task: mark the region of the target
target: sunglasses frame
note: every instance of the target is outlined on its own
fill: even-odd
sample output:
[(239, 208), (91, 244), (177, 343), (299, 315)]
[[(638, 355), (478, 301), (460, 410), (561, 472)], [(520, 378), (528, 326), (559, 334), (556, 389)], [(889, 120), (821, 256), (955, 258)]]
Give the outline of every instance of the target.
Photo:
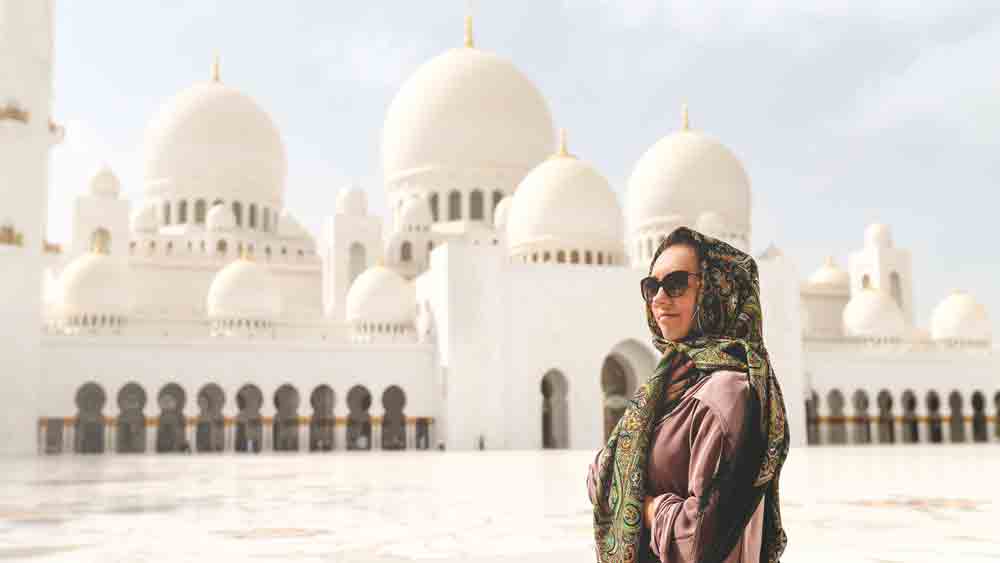
[[(693, 276), (700, 280), (701, 272), (690, 272), (683, 270), (676, 270), (663, 276), (661, 280), (653, 276), (648, 276), (640, 280), (640, 290), (642, 297), (647, 303), (652, 301), (662, 288), (667, 295), (672, 298), (678, 298), (683, 296), (691, 286), (690, 277)], [(678, 274), (685, 274), (685, 286), (667, 287), (667, 279)], [(646, 294), (645, 287), (649, 279), (656, 283), (656, 289), (651, 298), (647, 299)]]

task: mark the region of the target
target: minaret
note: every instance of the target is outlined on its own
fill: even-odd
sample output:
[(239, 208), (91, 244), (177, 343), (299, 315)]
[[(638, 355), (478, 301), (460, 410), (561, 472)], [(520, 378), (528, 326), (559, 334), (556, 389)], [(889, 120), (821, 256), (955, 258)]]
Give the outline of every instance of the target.
[(53, 122), (51, 115), (53, 1), (0, 0), (0, 49), (0, 164), (0, 271), (17, 273), (0, 277), (0, 387), (3, 391), (5, 412), (0, 429), (0, 454), (32, 454), (36, 451), (37, 421), (40, 411), (37, 399), (41, 384), (41, 327), (42, 255), (47, 223), (48, 167), (49, 149), (62, 138), (62, 129)]

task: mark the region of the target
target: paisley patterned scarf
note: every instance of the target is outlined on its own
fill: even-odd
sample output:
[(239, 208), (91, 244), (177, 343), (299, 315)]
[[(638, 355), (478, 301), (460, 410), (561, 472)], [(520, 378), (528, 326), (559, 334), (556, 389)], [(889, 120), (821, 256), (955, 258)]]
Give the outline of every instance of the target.
[[(699, 504), (699, 519), (714, 497), (719, 516), (709, 546), (694, 538), (701, 548), (698, 561), (712, 563), (723, 561), (737, 543), (762, 497), (765, 501), (760, 560), (767, 563), (777, 563), (788, 541), (781, 524), (779, 501), (779, 475), (788, 452), (789, 440), (783, 398), (762, 340), (762, 318), (757, 267), (753, 258), (727, 244), (682, 226), (661, 243), (651, 262), (649, 271), (666, 246), (685, 242), (698, 247), (701, 258), (701, 285), (690, 334), (681, 341), (664, 340), (647, 302), (646, 313), (654, 344), (663, 356), (650, 378), (636, 391), (599, 456), (594, 521), (597, 558), (600, 563), (630, 563), (656, 560), (648, 543), (643, 541), (643, 503), (647, 494), (646, 465), (654, 423), (677, 404), (683, 392), (666, 392), (679, 387), (685, 390), (718, 369), (747, 372), (750, 390), (740, 450), (722, 459)], [(677, 377), (685, 382), (670, 379), (674, 371), (690, 359), (694, 366)]]

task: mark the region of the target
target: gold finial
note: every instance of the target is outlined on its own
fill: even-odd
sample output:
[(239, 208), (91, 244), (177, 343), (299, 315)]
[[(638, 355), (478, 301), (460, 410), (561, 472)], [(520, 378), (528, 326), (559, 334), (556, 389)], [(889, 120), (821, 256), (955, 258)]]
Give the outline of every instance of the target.
[(685, 102), (682, 105), (682, 130), (689, 130), (690, 128), (688, 106)]
[(835, 266), (835, 262), (833, 257), (828, 255), (829, 256), (826, 256), (824, 264), (829, 267), (831, 267)]
[(217, 52), (214, 56), (211, 73), (211, 77), (213, 82), (221, 82), (220, 73), (220, 58)]
[(30, 112), (26, 111), (15, 102), (9, 102), (5, 105), (0, 107), (0, 121), (9, 120), (18, 121), (22, 123), (28, 123), (30, 116)]
[(245, 245), (241, 247), (240, 255), (240, 259), (244, 261), (252, 261), (253, 259), (251, 250), (250, 245)]
[(564, 157), (569, 155), (567, 147), (566, 129), (559, 129), (559, 144), (558, 155)]
[(9, 225), (0, 226), (0, 245), (23, 246), (23, 233), (16, 231), (14, 227)]
[(464, 46), (468, 48), (474, 48), (474, 42), (472, 22), (472, 16), (468, 14), (465, 18), (465, 31)]
[(557, 151), (552, 158), (574, 158), (574, 156), (568, 152), (566, 129), (559, 129), (559, 145)]

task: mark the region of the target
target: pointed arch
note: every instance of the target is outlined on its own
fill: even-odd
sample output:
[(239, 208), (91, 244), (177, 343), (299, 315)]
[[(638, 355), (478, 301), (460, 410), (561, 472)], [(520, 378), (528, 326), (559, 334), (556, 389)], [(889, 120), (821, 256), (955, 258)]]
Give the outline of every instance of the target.
[(552, 369), (544, 374), (540, 382), (542, 405), (542, 449), (570, 449), (570, 438), (569, 434), (570, 424), (568, 379), (558, 370)]

